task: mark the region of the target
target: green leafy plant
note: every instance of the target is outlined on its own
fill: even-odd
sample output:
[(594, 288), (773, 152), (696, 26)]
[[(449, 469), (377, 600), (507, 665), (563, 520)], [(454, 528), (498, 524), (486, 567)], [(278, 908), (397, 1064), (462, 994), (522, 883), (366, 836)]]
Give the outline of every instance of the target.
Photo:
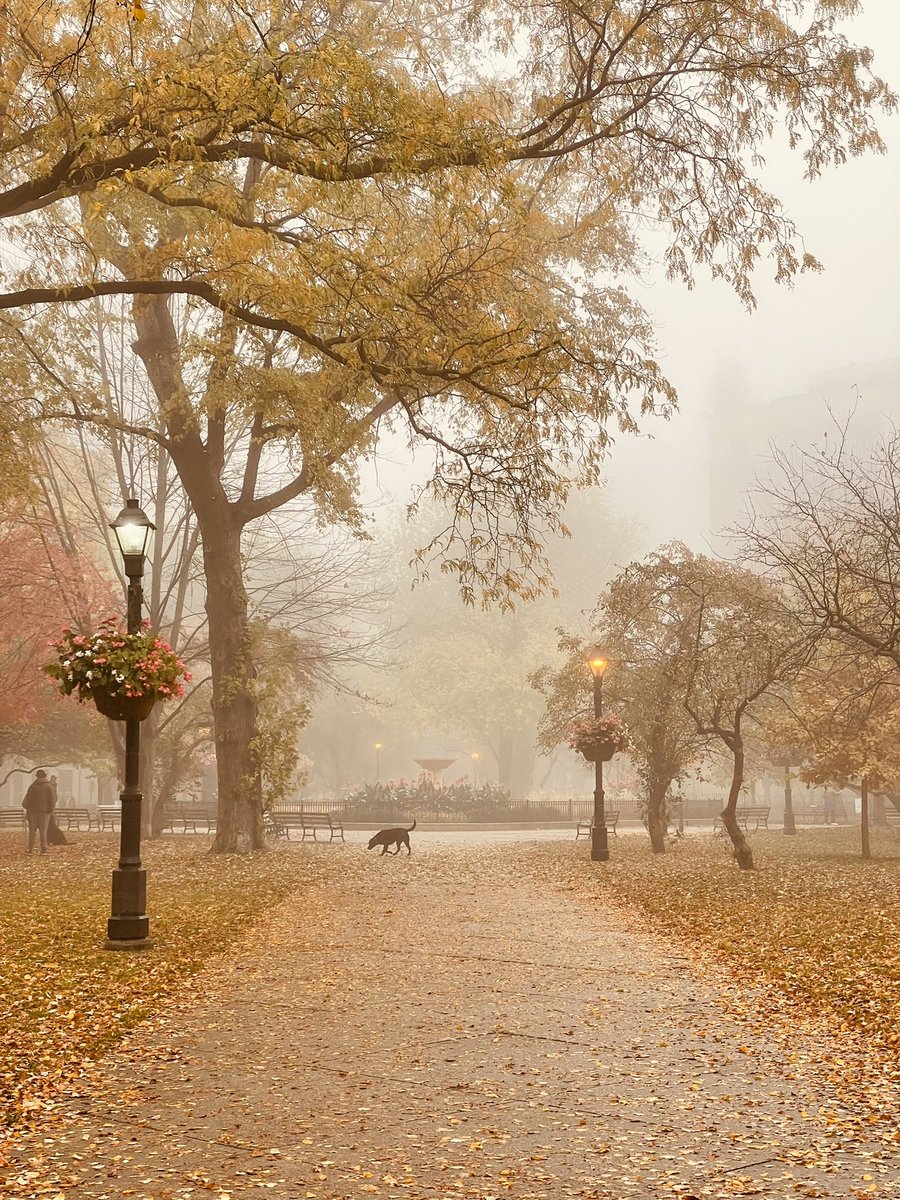
[(56, 660), (43, 665), (44, 672), (56, 681), (62, 695), (75, 695), (80, 704), (92, 700), (97, 692), (126, 698), (151, 696), (158, 701), (183, 696), (185, 683), (192, 677), (168, 643), (151, 630), (147, 622), (139, 633), (125, 633), (120, 630), (118, 617), (112, 616), (103, 620), (97, 633), (80, 634), (70, 629), (65, 629), (57, 642), (48, 643), (57, 654)]
[(515, 810), (508, 791), (497, 784), (484, 783), (476, 789), (466, 778), (447, 784), (437, 782), (426, 772), (422, 772), (416, 780), (391, 780), (386, 783), (365, 784), (346, 795), (344, 799), (346, 814), (356, 819), (377, 818), (392, 813), (415, 816), (428, 816), (439, 819), (502, 819), (509, 816)]

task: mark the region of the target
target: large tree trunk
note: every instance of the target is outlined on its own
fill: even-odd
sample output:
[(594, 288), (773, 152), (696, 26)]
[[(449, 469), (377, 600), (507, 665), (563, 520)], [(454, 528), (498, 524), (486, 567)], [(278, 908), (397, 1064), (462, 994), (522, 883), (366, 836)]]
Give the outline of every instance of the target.
[(733, 757), (733, 773), (727, 803), (721, 814), (723, 824), (733, 844), (735, 859), (742, 870), (755, 870), (751, 848), (737, 822), (736, 810), (744, 772), (744, 751), (740, 725), (738, 720), (730, 747)]
[(861, 807), (860, 827), (861, 831), (861, 855), (864, 860), (871, 859), (869, 820), (869, 801), (868, 778), (864, 775), (861, 780), (861, 787), (860, 791)]
[(784, 807), (783, 832), (786, 834), (796, 835), (796, 828), (795, 817), (792, 804), (791, 773), (790, 763), (786, 763), (784, 767)]
[(154, 829), (153, 813), (155, 801), (156, 779), (156, 732), (158, 724), (159, 713), (157, 708), (141, 725), (140, 760), (140, 787), (142, 794), (141, 820), (143, 837), (151, 838), (157, 835)]
[(665, 853), (666, 845), (667, 821), (666, 817), (665, 802), (668, 784), (657, 781), (651, 783), (648, 789), (647, 798), (648, 802), (647, 819), (648, 832), (653, 853), (660, 854)]
[(498, 731), (497, 746), (496, 754), (499, 785), (511, 792), (512, 782), (512, 769), (514, 744), (513, 737), (505, 731)]
[(154, 836), (161, 836), (167, 820), (171, 815), (170, 810), (174, 803), (174, 772), (170, 769), (163, 773), (159, 783), (159, 787), (153, 814)]
[(886, 806), (884, 793), (877, 792), (871, 795), (871, 808), (872, 824), (877, 827), (886, 827), (888, 823), (886, 813)]
[(209, 528), (201, 521), (205, 575), (209, 583), (206, 602), (212, 682), (212, 707), (214, 712), (219, 804), (217, 833), (212, 852), (232, 853), (264, 848), (262, 787), (259, 764), (254, 743), (257, 726), (257, 705), (254, 693), (254, 670), (251, 651), (247, 598), (243, 582), (241, 556), (241, 531), (223, 513), (221, 521)]
[(206, 590), (219, 796), (218, 832), (212, 849), (216, 852), (242, 852), (264, 846), (261, 777), (255, 751), (257, 708), (254, 695), (247, 598), (242, 582), (241, 529), (221, 479), (224, 463), (223, 446), (208, 433), (206, 445), (189, 403), (182, 374), (179, 341), (166, 296), (140, 298), (133, 304), (133, 318), (138, 337), (133, 347), (142, 360), (165, 415), (170, 455), (196, 515), (202, 539)]

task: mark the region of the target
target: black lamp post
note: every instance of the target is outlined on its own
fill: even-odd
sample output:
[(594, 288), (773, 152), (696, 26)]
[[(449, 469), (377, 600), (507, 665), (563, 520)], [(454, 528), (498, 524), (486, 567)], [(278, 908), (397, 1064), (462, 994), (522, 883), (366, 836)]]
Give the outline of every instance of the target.
[[(603, 762), (598, 758), (595, 762), (594, 814), (591, 831), (591, 861), (609, 861), (608, 835), (605, 818), (605, 801), (603, 787)], [(589, 665), (593, 678), (594, 716), (599, 719), (602, 715), (602, 681), (608, 662), (601, 654), (599, 648), (590, 652)]]
[[(140, 851), (142, 794), (139, 787), (140, 718), (137, 714), (125, 717), (125, 758), (124, 789), (121, 793), (120, 854), (118, 865), (112, 874), (112, 902), (105, 949), (136, 950), (148, 948), (152, 943), (149, 937), (149, 918), (146, 913), (146, 872), (141, 863)], [(141, 630), (143, 593), (142, 580), (149, 537), (155, 527), (135, 500), (131, 497), (111, 525), (119, 546), (127, 579), (127, 632), (135, 633)]]

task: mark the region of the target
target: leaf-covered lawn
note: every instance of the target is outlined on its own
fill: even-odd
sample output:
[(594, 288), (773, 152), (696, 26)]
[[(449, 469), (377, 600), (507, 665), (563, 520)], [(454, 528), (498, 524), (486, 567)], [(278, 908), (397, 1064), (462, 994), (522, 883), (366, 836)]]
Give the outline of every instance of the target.
[[(352, 866), (347, 856), (285, 848), (247, 858), (211, 858), (206, 853), (210, 838), (186, 837), (145, 845), (154, 951), (138, 956), (101, 950), (109, 906), (110, 873), (117, 856), (117, 838), (72, 834), (73, 844), (42, 858), (23, 855), (23, 835), (0, 833), (0, 1124), (35, 1115), (63, 1086), (78, 1093), (80, 1072), (137, 1021), (162, 1008), (181, 983), (290, 892), (312, 912), (330, 875)], [(851, 1024), (885, 1063), (880, 1079), (897, 1079), (900, 1020), (900, 837), (894, 830), (873, 840), (877, 861), (866, 865), (858, 859), (853, 834), (802, 832), (795, 840), (773, 832), (752, 837), (758, 872), (739, 872), (718, 837), (688, 836), (661, 859), (652, 856), (643, 837), (613, 838), (611, 863), (591, 864), (584, 843), (564, 842), (494, 848), (491, 854), (533, 877), (537, 886), (573, 886), (588, 897), (604, 891), (648, 912), (654, 929), (684, 936), (730, 966), (736, 982), (735, 1003), (747, 1003), (751, 1016), (804, 1011)], [(471, 854), (492, 861), (482, 848), (472, 847)], [(485, 886), (491, 886), (493, 870), (485, 865)], [(369, 866), (362, 854), (356, 867)]]
[(146, 844), (142, 853), (149, 872), (149, 907), (154, 950), (139, 954), (104, 951), (101, 947), (109, 912), (111, 875), (118, 854), (118, 836), (69, 835), (72, 844), (42, 856), (24, 854), (24, 834), (0, 833), (0, 1126), (38, 1109), (63, 1084), (74, 1088), (82, 1066), (153, 1010), (208, 959), (229, 946), (247, 926), (302, 882), (300, 858), (281, 851), (243, 858), (207, 856), (210, 838), (186, 838)]
[[(748, 872), (738, 870), (721, 836), (695, 835), (676, 842), (664, 856), (653, 856), (645, 839), (631, 836), (612, 839), (610, 863), (591, 864), (587, 852), (579, 848), (577, 876), (640, 907), (652, 916), (654, 929), (685, 935), (734, 968), (742, 980), (773, 985), (776, 1000), (779, 994), (813, 1014), (834, 1018), (863, 1032), (869, 1045), (895, 1055), (900, 1049), (900, 833), (893, 830), (873, 833), (874, 862), (864, 863), (859, 856), (857, 831), (803, 831), (793, 838), (777, 832), (753, 834), (750, 839), (759, 870)], [(572, 849), (554, 844), (543, 849), (568, 867), (572, 862)]]

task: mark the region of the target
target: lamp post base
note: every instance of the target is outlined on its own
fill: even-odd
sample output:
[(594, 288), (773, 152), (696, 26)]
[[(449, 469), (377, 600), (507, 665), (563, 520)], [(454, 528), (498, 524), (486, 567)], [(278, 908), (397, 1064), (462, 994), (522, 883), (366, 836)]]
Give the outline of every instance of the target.
[(605, 824), (600, 828), (593, 826), (591, 833), (591, 860), (604, 862), (609, 861), (610, 856), (608, 844), (608, 834)]
[(154, 944), (153, 939), (146, 937), (142, 938), (120, 939), (108, 937), (103, 941), (103, 949), (113, 951), (141, 951), (151, 949)]
[(119, 868), (112, 871), (112, 914), (108, 919), (105, 949), (143, 949), (151, 944), (149, 937), (149, 917), (146, 913), (146, 870), (142, 868)]

